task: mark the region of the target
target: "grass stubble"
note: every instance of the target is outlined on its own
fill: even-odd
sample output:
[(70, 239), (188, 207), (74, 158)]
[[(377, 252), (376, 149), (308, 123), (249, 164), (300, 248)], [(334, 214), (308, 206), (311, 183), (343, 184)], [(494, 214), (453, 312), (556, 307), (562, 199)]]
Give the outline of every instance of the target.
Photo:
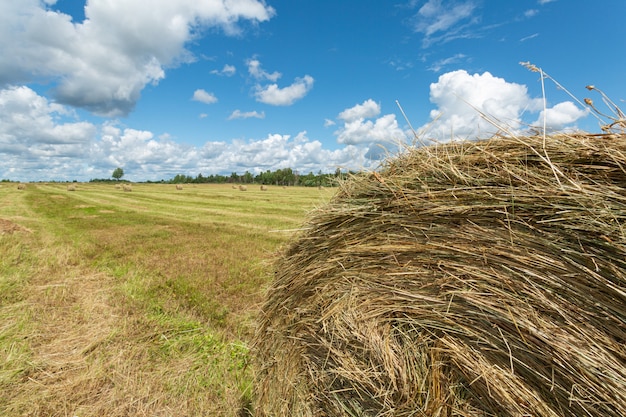
[(201, 185), (180, 190), (156, 184), (133, 184), (133, 193), (126, 193), (107, 184), (81, 184), (75, 193), (68, 193), (62, 184), (30, 184), (25, 191), (6, 186), (0, 189), (0, 358), (0, 416), (140, 416), (247, 415), (252, 399), (249, 345), (263, 289), (271, 279), (271, 254), (287, 240), (309, 210), (329, 199), (332, 190), (270, 188), (269, 192), (234, 193), (230, 186)]

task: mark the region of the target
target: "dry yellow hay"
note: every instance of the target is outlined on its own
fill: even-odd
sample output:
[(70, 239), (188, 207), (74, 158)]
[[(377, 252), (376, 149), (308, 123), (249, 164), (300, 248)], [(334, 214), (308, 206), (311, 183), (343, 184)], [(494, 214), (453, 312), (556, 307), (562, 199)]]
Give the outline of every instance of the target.
[(349, 179), (329, 204), (313, 213), (300, 235), (283, 251), (275, 267), (276, 275), (261, 313), (255, 344), (257, 416), (596, 416), (626, 416), (626, 135), (559, 135), (548, 137), (503, 137), (471, 143), (454, 143), (411, 150), (387, 162), (381, 171)]
[(76, 185), (72, 184), (68, 184), (67, 187), (67, 191), (76, 191)]
[(261, 191), (267, 191), (268, 189), (268, 187), (264, 185), (261, 185), (260, 188)]
[(176, 190), (183, 190), (183, 186), (180, 184), (176, 184)]
[(17, 185), (17, 189), (20, 190), (25, 190), (26, 188), (26, 184), (20, 183)]
[(0, 218), (0, 235), (5, 234), (11, 234), (17, 232), (32, 232), (31, 230), (17, 224), (9, 220), (4, 219)]
[(115, 187), (117, 189), (121, 189), (121, 185), (120, 184), (116, 184)]
[(123, 184), (122, 187), (123, 191), (127, 192), (131, 192), (132, 190), (132, 186), (129, 184)]
[(239, 190), (242, 191), (247, 191), (247, 186), (243, 185), (239, 185)]
[(235, 185), (232, 185), (232, 189), (236, 189), (235, 190), (239, 188)]

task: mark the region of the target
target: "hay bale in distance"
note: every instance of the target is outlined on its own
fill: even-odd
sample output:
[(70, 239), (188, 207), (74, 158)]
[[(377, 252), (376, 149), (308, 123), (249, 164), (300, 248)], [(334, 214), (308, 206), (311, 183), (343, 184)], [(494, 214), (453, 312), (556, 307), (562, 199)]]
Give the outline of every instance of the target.
[(131, 192), (132, 190), (132, 186), (129, 184), (122, 184), (122, 188), (124, 192)]
[(76, 191), (77, 188), (75, 184), (68, 184), (67, 187), (67, 191)]
[(387, 162), (381, 171), (349, 179), (326, 207), (318, 209), (276, 262), (275, 277), (260, 316), (255, 343), (257, 415), (264, 416), (572, 416), (626, 416), (626, 150), (626, 135), (559, 135), (546, 138), (536, 137), (497, 138), (471, 143), (455, 143), (415, 149)]
[(239, 185), (239, 190), (242, 191), (247, 191), (247, 186), (243, 185)]
[(261, 191), (267, 191), (268, 189), (269, 188), (265, 185), (261, 185), (260, 188)]
[(183, 190), (183, 188), (182, 184), (176, 184), (176, 190)]
[(25, 190), (26, 188), (26, 184), (22, 183), (20, 183), (17, 185), (17, 189), (20, 190)]

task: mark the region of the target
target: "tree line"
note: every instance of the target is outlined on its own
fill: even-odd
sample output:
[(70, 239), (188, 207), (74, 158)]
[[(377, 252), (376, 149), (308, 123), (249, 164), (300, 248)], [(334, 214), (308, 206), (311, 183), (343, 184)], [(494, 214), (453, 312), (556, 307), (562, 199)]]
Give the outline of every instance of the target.
[(174, 184), (195, 183), (195, 184), (206, 183), (223, 183), (256, 184), (286, 186), (331, 186), (336, 185), (337, 181), (345, 178), (349, 174), (338, 169), (333, 173), (323, 173), (320, 171), (316, 174), (310, 172), (307, 174), (301, 174), (296, 170), (289, 168), (286, 168), (273, 171), (268, 170), (255, 175), (246, 170), (242, 175), (234, 172), (227, 176), (218, 174), (214, 174), (206, 176), (200, 173), (195, 177), (183, 174), (179, 174), (167, 181), (160, 181)]

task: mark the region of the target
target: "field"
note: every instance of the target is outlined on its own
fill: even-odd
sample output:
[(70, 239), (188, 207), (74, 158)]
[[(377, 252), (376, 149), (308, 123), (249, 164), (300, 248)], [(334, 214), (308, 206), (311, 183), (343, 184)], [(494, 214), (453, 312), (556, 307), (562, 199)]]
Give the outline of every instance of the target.
[(329, 200), (333, 189), (269, 187), (269, 191), (260, 191), (258, 186), (249, 186), (245, 193), (226, 185), (185, 185), (183, 191), (165, 184), (133, 184), (132, 192), (125, 192), (111, 184), (77, 184), (77, 191), (68, 191), (65, 184), (49, 183), (28, 184), (25, 190), (18, 190), (15, 184), (2, 183), (0, 191), (0, 416), (245, 416), (252, 400), (252, 373), (249, 348), (255, 320), (266, 287), (271, 280), (273, 256), (301, 224), (307, 212)]

